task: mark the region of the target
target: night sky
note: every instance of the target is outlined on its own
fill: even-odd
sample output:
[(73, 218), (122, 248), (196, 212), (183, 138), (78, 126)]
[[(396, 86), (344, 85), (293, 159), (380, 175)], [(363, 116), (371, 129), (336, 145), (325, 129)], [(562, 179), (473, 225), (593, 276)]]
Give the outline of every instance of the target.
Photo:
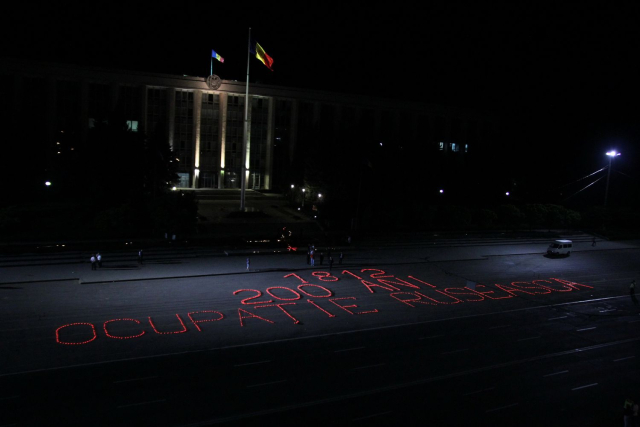
[(579, 178), (607, 164), (606, 151), (614, 148), (624, 153), (616, 159), (617, 168), (636, 179), (640, 81), (638, 56), (640, 52), (639, 6), (632, 3), (613, 5), (524, 6), (517, 2), (511, 6), (493, 6), (435, 2), (421, 4), (421, 10), (385, 3), (378, 6), (353, 6), (299, 3), (292, 8), (251, 6), (238, 3), (232, 7), (184, 7), (141, 4), (119, 9), (100, 8), (62, 9), (54, 5), (12, 13), (18, 25), (2, 28), (2, 55), (173, 74), (207, 77), (210, 71), (210, 51), (213, 47), (225, 60), (224, 64), (214, 62), (214, 73), (225, 79), (246, 81), (247, 31), (251, 27), (253, 36), (274, 60), (274, 73), (254, 59), (251, 63), (251, 82), (403, 98), (498, 113), (502, 117), (503, 131), (514, 147), (511, 165), (525, 174), (550, 174), (552, 169), (565, 165), (561, 180)]

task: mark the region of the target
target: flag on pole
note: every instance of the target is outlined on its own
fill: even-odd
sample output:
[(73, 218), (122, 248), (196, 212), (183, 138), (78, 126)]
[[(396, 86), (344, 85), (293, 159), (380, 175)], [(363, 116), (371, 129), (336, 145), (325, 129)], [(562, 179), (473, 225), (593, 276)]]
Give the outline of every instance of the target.
[(224, 58), (223, 58), (212, 49), (212, 58), (214, 58), (221, 62), (222, 63), (224, 63)]
[(251, 53), (256, 55), (256, 58), (259, 60), (272, 71), (273, 58), (270, 57), (264, 50), (256, 41), (252, 41), (251, 46)]

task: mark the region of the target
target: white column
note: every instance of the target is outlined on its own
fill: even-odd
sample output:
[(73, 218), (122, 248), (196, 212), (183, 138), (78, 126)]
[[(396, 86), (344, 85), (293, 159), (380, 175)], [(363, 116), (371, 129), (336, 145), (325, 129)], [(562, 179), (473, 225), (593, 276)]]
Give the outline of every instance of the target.
[(194, 154), (194, 170), (192, 184), (192, 188), (199, 188), (198, 181), (200, 170), (200, 153), (201, 121), (202, 93), (202, 91), (195, 89), (193, 99), (193, 134), (194, 142), (193, 140)]
[(220, 189), (224, 188), (225, 168), (226, 139), (227, 121), (227, 116), (228, 108), (227, 104), (228, 100), (228, 95), (225, 93), (220, 93), (220, 99), (219, 130), (220, 128), (219, 137), (219, 143), (220, 151), (219, 156), (220, 160), (219, 171), (218, 188)]
[(274, 118), (275, 116), (274, 112), (275, 102), (272, 96), (268, 100), (268, 116), (267, 139), (267, 143), (265, 161), (264, 188), (266, 190), (271, 190), (271, 178), (273, 171), (273, 151), (274, 149), (273, 138)]
[(168, 111), (167, 116), (168, 124), (167, 128), (168, 134), (168, 140), (171, 148), (174, 149), (175, 116), (175, 95), (176, 91), (175, 88), (167, 88), (167, 105)]

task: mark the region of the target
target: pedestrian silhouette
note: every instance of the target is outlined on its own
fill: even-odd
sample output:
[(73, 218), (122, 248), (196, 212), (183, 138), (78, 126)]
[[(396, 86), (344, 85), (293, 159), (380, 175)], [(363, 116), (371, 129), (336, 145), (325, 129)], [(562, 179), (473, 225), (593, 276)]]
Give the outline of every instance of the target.
[(329, 256), (329, 267), (331, 271), (333, 264), (333, 257), (331, 256)]
[(624, 427), (632, 427), (632, 422), (634, 401), (632, 399), (628, 398), (624, 401), (623, 411), (624, 423)]
[(249, 270), (250, 268), (250, 258), (247, 258), (246, 261), (246, 270)]
[(91, 270), (96, 270), (96, 257), (97, 256), (93, 255), (90, 257), (91, 265)]
[(320, 254), (320, 265), (322, 265), (324, 260), (324, 254), (322, 251)]
[(340, 252), (339, 257), (339, 263), (341, 266), (343, 259), (343, 254), (344, 253)]
[(98, 268), (101, 268), (102, 266), (102, 258), (100, 253), (97, 253), (96, 255), (97, 265), (98, 263)]
[(596, 246), (596, 239), (594, 236), (592, 242), (592, 247), (595, 246)]
[(143, 264), (143, 251), (141, 248), (138, 253), (138, 262), (139, 264)]

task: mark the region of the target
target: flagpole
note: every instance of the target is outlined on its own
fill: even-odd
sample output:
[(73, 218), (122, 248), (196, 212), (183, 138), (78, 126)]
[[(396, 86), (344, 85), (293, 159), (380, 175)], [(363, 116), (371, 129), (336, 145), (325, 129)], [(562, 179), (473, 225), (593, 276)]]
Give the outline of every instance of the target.
[(247, 69), (246, 91), (245, 96), (244, 126), (243, 129), (242, 159), (241, 170), (241, 199), (240, 210), (245, 211), (245, 200), (246, 178), (246, 174), (247, 170), (246, 166), (248, 134), (249, 90), (249, 68), (250, 62), (251, 40), (251, 28), (249, 28), (248, 37)]

